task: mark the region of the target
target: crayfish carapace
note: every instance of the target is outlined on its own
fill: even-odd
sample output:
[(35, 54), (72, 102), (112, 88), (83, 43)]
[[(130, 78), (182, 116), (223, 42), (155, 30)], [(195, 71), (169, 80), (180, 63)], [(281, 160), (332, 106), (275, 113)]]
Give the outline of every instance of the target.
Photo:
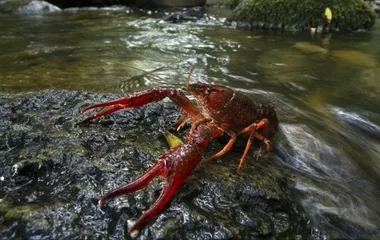
[[(167, 97), (182, 109), (183, 113), (176, 125), (180, 127), (187, 122), (192, 122), (193, 124), (188, 134), (186, 143), (172, 148), (159, 157), (155, 164), (135, 180), (127, 185), (112, 191), (100, 198), (99, 206), (103, 205), (109, 199), (136, 191), (145, 187), (154, 178), (160, 176), (164, 178), (166, 182), (159, 197), (151, 208), (144, 213), (128, 231), (132, 232), (145, 226), (170, 200), (183, 182), (202, 160), (202, 156), (209, 142), (225, 133), (231, 137), (225, 147), (209, 159), (217, 158), (229, 151), (240, 134), (248, 136), (247, 144), (238, 166), (239, 170), (255, 137), (260, 140), (266, 148), (269, 155), (271, 151), (271, 142), (278, 129), (278, 120), (274, 108), (254, 101), (250, 98), (225, 86), (204, 84), (189, 84), (190, 74), (184, 89), (171, 89), (157, 88), (133, 93), (121, 98), (107, 102), (96, 104), (82, 109), (81, 114), (93, 108), (103, 107), (103, 110), (85, 119), (82, 124), (122, 109), (136, 107), (161, 100)], [(194, 105), (185, 95), (186, 91), (197, 99), (198, 105)]]

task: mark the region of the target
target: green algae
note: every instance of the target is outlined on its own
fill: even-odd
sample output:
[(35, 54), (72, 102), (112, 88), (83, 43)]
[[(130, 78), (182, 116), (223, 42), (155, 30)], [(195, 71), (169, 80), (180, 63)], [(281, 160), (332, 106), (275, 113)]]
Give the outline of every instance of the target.
[[(303, 1), (297, 0), (247, 0), (241, 2), (229, 18), (230, 21), (238, 21), (251, 23), (256, 21), (256, 25), (265, 28), (295, 28), (300, 30), (305, 29), (321, 27), (327, 27), (343, 31), (352, 31), (362, 29), (371, 29), (375, 23), (376, 16), (373, 10), (362, 0), (349, 0), (345, 1), (335, 0), (326, 0), (322, 1), (310, 0)], [(324, 14), (327, 7), (331, 9), (333, 17), (329, 24)]]
[(23, 217), (31, 212), (36, 211), (41, 208), (42, 208), (42, 206), (37, 204), (28, 204), (30, 205), (14, 206), (8, 206), (8, 208), (5, 207), (7, 207), (5, 204), (4, 209), (4, 210), (7, 209), (8, 210), (5, 215), (5, 218), (10, 218), (8, 219), (14, 218), (18, 219), (19, 218), (23, 218)]

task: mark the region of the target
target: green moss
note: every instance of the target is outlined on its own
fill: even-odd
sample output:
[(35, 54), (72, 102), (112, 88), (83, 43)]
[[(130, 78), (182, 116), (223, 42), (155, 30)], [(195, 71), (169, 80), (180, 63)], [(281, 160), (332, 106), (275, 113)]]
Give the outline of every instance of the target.
[[(351, 31), (361, 29), (369, 29), (373, 27), (375, 23), (376, 16), (372, 9), (362, 0), (347, 0), (343, 1), (339, 0), (256, 0), (244, 0), (235, 10), (228, 20), (253, 23), (251, 22), (262, 23), (257, 25), (264, 27), (294, 27), (300, 29), (308, 29), (312, 27), (328, 27), (345, 31)], [(330, 24), (328, 24), (324, 14), (326, 7), (330, 8), (332, 12), (333, 18)]]
[(41, 208), (42, 206), (35, 204), (31, 204), (27, 205), (19, 206), (14, 206), (11, 208), (9, 210), (5, 215), (5, 218), (10, 218), (19, 219), (23, 218), (23, 216), (29, 213), (37, 210)]

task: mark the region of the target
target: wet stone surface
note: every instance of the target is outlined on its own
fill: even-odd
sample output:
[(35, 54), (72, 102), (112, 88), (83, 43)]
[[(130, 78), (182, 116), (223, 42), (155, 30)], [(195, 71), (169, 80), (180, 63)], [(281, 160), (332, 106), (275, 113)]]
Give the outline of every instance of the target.
[(179, 23), (189, 21), (195, 21), (203, 17), (204, 13), (203, 12), (204, 10), (200, 7), (193, 7), (195, 8), (191, 8), (183, 12), (176, 12), (164, 17), (163, 20), (166, 21), (174, 23)]
[[(118, 97), (114, 94), (95, 94), (66, 91), (55, 91), (14, 95), (0, 95), (0, 238), (58, 239), (109, 238), (114, 239), (131, 238), (127, 231), (127, 221), (137, 219), (141, 213), (152, 205), (160, 192), (160, 180), (155, 180), (145, 189), (130, 195), (111, 200), (101, 210), (97, 205), (99, 197), (106, 192), (129, 182), (136, 176), (145, 171), (167, 147), (161, 132), (170, 128), (170, 124), (175, 121), (180, 113), (178, 109), (170, 103), (151, 104), (145, 107), (121, 111), (88, 125), (77, 126), (76, 123), (85, 118), (78, 111), (91, 103), (108, 100)], [(146, 227), (140, 231), (138, 239), (224, 239), (240, 237), (250, 239), (270, 239), (274, 238), (311, 239), (311, 232), (303, 213), (291, 199), (286, 179), (275, 162), (269, 162), (264, 159), (257, 161), (248, 158), (242, 170), (237, 174), (236, 168), (242, 149), (229, 152), (225, 157), (209, 163), (201, 164), (182, 186), (170, 204)], [(208, 154), (219, 149), (223, 145), (217, 141), (210, 146)]]

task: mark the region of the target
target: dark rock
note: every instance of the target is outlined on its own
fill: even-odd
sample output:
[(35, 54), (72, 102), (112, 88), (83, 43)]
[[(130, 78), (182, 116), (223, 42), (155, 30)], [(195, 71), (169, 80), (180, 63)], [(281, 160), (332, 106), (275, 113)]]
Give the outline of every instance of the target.
[[(142, 211), (150, 207), (160, 192), (160, 181), (154, 181), (145, 189), (136, 193), (110, 201), (101, 210), (97, 205), (98, 198), (108, 191), (127, 183), (146, 170), (167, 147), (161, 135), (162, 131), (169, 129), (180, 113), (172, 104), (150, 104), (144, 107), (126, 110), (107, 116), (90, 124), (78, 126), (76, 123), (85, 118), (78, 111), (89, 104), (119, 97), (112, 94), (96, 94), (62, 91), (11, 95), (0, 94), (0, 178), (0, 239), (79, 239), (130, 238), (127, 228), (127, 220), (139, 217)], [(311, 233), (305, 214), (290, 198), (286, 180), (280, 167), (266, 161), (247, 161), (240, 173), (236, 172), (237, 161), (241, 154), (241, 148), (227, 154), (222, 158), (200, 166), (184, 183), (170, 204), (147, 226), (140, 231), (139, 239), (229, 239), (234, 238), (257, 239), (311, 239)], [(224, 145), (215, 141), (206, 156), (218, 150)]]
[(195, 21), (203, 17), (203, 9), (200, 7), (196, 7), (188, 9), (184, 12), (176, 12), (169, 15), (163, 18), (164, 21), (166, 21), (174, 23), (178, 23), (188, 21)]

